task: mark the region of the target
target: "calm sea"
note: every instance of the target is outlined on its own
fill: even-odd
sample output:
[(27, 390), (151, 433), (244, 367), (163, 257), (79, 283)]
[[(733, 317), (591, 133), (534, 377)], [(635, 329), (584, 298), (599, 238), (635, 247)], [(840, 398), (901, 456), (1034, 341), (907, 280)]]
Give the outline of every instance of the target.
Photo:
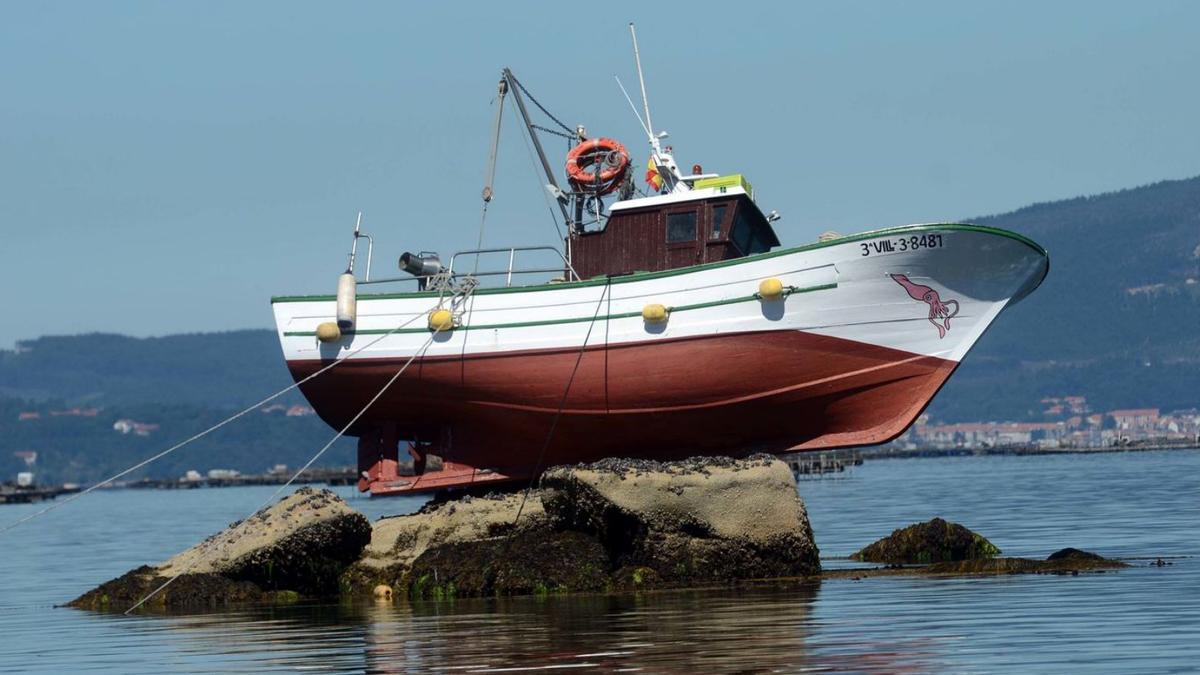
[[(297, 607), (171, 617), (98, 615), (54, 606), (142, 563), (159, 561), (255, 509), (274, 488), (238, 488), (164, 492), (124, 490), (91, 495), (0, 537), (0, 670), (68, 672), (97, 669), (130, 672), (194, 671), (515, 672), (530, 670), (678, 672), (682, 673), (838, 671), (871, 672), (1190, 672), (1200, 665), (1200, 450), (1181, 451), (1071, 456), (957, 458), (870, 461), (835, 477), (805, 479), (800, 484), (823, 556), (842, 557), (899, 526), (941, 515), (986, 535), (1008, 555), (1040, 557), (1067, 545), (1131, 560), (1134, 568), (1097, 575), (942, 579), (896, 578), (827, 581), (813, 586), (595, 596)], [(344, 488), (341, 493), (368, 516), (411, 511), (421, 503), (413, 498), (369, 501)], [(36, 506), (0, 506), (0, 522), (10, 522)], [(1163, 568), (1148, 565), (1157, 556), (1174, 563)]]

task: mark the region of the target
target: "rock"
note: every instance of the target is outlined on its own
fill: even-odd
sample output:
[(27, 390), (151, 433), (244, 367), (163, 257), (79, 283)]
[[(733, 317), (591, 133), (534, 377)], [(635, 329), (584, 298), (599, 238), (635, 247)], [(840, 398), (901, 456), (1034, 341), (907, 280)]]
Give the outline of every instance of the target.
[(785, 463), (768, 456), (746, 459), (704, 458), (668, 463), (634, 460), (607, 460), (589, 465), (553, 468), (542, 476), (540, 490), (529, 494), (492, 495), (429, 505), (416, 514), (378, 520), (363, 558), (345, 572), (341, 585), (358, 595), (367, 595), (376, 584), (386, 584), (413, 597), (437, 597), (550, 593), (711, 583), (753, 578), (805, 576), (820, 573), (818, 553), (794, 477)]
[(764, 455), (742, 460), (703, 458), (667, 463), (633, 460), (606, 460), (589, 465), (553, 468), (542, 475), (542, 500), (548, 524), (553, 530), (582, 532), (596, 538), (606, 549), (617, 579), (651, 579), (668, 584), (730, 581), (740, 579), (812, 575), (820, 572), (818, 549), (792, 473), (784, 462)]
[[(146, 606), (153, 609), (177, 608), (198, 609), (215, 608), (232, 604), (268, 600), (270, 596), (256, 585), (250, 582), (232, 580), (216, 574), (184, 574), (177, 579), (165, 590), (153, 598)], [(160, 574), (156, 567), (142, 566), (108, 582), (70, 602), (69, 606), (87, 610), (123, 612), (132, 607), (169, 578)]]
[(371, 523), (332, 492), (304, 487), (286, 498), (171, 558), (160, 566), (138, 568), (81, 596), (70, 604), (78, 608), (125, 610), (170, 578), (181, 575), (148, 604), (153, 608), (203, 608), (261, 599), (294, 599), (297, 595), (320, 597), (337, 595), (339, 575), (359, 556), (371, 537)]
[(1000, 550), (983, 537), (961, 525), (947, 522), (939, 517), (925, 523), (919, 523), (900, 529), (851, 555), (852, 559), (867, 562), (895, 564), (923, 564), (991, 558), (999, 554)]
[[(485, 541), (503, 537), (517, 530), (537, 529), (544, 526), (544, 515), (540, 495), (532, 492), (522, 507), (523, 493), (513, 494), (494, 494), (481, 497), (465, 497), (459, 500), (425, 505), (418, 513), (380, 519), (374, 524), (371, 539), (360, 560), (347, 569), (342, 578), (342, 586), (353, 594), (362, 595), (379, 583), (402, 591), (410, 586), (413, 563), (429, 549), (469, 542)], [(519, 527), (513, 528), (519, 509), (521, 513)]]
[(428, 549), (414, 561), (409, 594), (415, 598), (439, 598), (462, 596), (526, 595), (604, 590), (612, 586), (609, 577), (610, 567), (607, 552), (595, 538), (576, 532), (550, 532), (527, 530), (508, 536), (446, 544)]
[(1047, 561), (1072, 560), (1085, 560), (1102, 561), (1106, 559), (1097, 554), (1069, 547), (1058, 550), (1052, 553), (1047, 557)]

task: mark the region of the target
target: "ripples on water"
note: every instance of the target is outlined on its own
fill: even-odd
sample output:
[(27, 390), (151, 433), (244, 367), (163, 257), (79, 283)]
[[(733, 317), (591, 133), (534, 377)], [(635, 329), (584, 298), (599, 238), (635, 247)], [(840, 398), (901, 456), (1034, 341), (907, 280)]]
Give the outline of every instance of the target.
[[(90, 495), (0, 539), (0, 671), (99, 669), (138, 672), (226, 670), (514, 672), (524, 670), (683, 672), (792, 672), (814, 670), (877, 672), (1111, 671), (1187, 672), (1200, 667), (1200, 577), (1196, 557), (1200, 535), (1200, 450), (1102, 455), (874, 460), (837, 477), (803, 480), (800, 484), (827, 568), (850, 564), (837, 559), (905, 524), (940, 515), (978, 530), (1011, 555), (1041, 557), (1066, 545), (1119, 557), (1172, 557), (1173, 566), (1153, 568), (1143, 559), (1121, 572), (1073, 577), (1024, 575), (987, 578), (932, 579), (891, 577), (740, 590), (688, 591), (619, 595), (270, 608), (175, 617), (98, 615), (52, 606), (143, 563), (159, 561), (239, 518), (262, 502), (272, 488), (237, 488), (166, 492), (119, 491)], [(412, 511), (421, 503), (413, 498), (369, 501), (341, 491), (367, 515)], [(0, 522), (10, 522), (36, 506), (0, 508)]]

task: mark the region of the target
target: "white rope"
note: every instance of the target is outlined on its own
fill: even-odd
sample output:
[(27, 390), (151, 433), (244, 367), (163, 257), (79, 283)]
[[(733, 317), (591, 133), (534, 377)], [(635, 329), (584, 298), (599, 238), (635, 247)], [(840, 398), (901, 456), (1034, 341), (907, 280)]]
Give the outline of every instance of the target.
[[(387, 390), (405, 371), (419, 355), (423, 355), (441, 330), (435, 330), (428, 339), (388, 381), (366, 405), (343, 427), (302, 467), (285, 483), (278, 488), (263, 504), (249, 515), (248, 519), (267, 507), (342, 436)], [(201, 562), (208, 558), (202, 551), (190, 564), (163, 583), (124, 612), (126, 616), (141, 606), (167, 587), (181, 576), (189, 572)], [(215, 547), (208, 549), (210, 553)]]
[(105, 486), (203, 437), (294, 389), (329, 370), (349, 358), (372, 346), (385, 338), (407, 326), (426, 314), (417, 314), (413, 318), (381, 335), (377, 338), (337, 359), (308, 376), (266, 398), (171, 447), (136, 464), (70, 497), (15, 521), (0, 529), (1, 534), (42, 515), (76, 500), (95, 490)]

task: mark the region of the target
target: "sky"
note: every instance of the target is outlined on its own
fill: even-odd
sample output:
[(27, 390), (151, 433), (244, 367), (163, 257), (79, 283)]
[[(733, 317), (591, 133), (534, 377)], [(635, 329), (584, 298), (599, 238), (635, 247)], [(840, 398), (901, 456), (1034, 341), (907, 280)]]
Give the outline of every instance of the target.
[[(270, 295), (332, 293), (343, 270), (357, 211), (376, 241), (375, 276), (395, 273), (395, 258), (406, 249), (451, 252), (475, 247), (497, 79), (505, 65), (561, 120), (625, 142), (640, 166), (647, 154), (646, 138), (612, 77), (617, 74), (636, 98), (636, 74), (626, 24), (636, 21), (654, 126), (667, 131), (681, 166), (748, 176), (762, 208), (783, 214), (776, 226), (784, 245), (802, 245), (827, 229), (847, 233), (914, 222), (960, 220), (1051, 200), (1200, 175), (1199, 3), (1029, 2), (628, 3), (446, 3), (182, 2), (5, 2), (0, 9), (0, 349), (39, 335), (116, 332), (140, 336), (271, 327)], [(512, 105), (506, 107), (495, 196), (486, 222), (486, 246), (559, 243)], [(554, 167), (565, 158), (565, 140), (550, 137), (546, 146)]]

